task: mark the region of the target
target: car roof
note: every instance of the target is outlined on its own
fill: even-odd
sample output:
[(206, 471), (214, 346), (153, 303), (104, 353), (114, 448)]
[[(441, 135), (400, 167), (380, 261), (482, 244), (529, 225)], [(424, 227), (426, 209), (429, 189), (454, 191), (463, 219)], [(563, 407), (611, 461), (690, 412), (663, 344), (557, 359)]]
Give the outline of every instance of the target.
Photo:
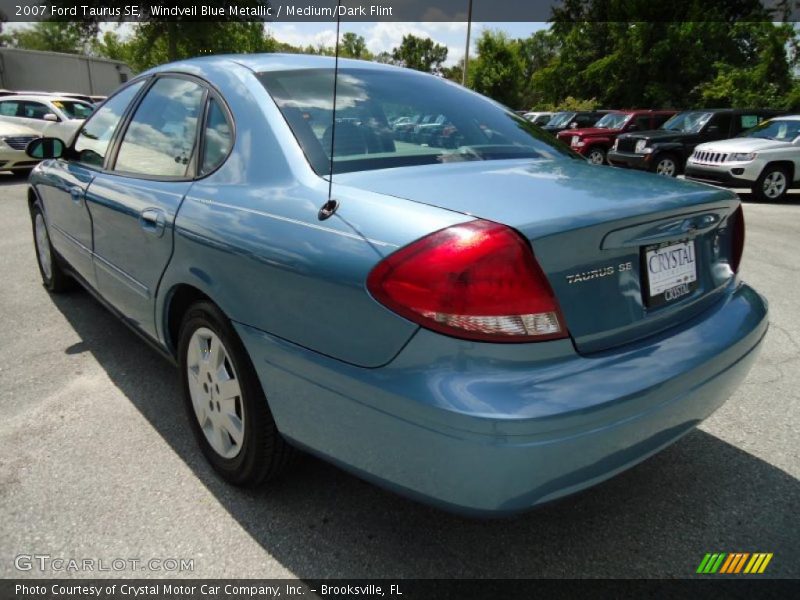
[(83, 100), (74, 97), (43, 94), (16, 94), (14, 95), (0, 96), (0, 101), (5, 100), (20, 100), (43, 101), (63, 101), (76, 102), (74, 101), (85, 103)]
[(770, 119), (770, 120), (774, 121), (777, 120), (800, 120), (800, 114), (791, 114), (789, 115), (784, 115), (776, 116)]
[[(328, 56), (308, 55), (281, 53), (264, 53), (260, 54), (232, 54), (205, 56), (169, 63), (151, 69), (148, 73), (176, 70), (184, 66), (202, 67), (204, 65), (211, 67), (224, 67), (233, 63), (244, 67), (256, 73), (273, 71), (330, 68), (334, 67), (336, 59)], [(390, 70), (407, 72), (410, 70), (391, 65), (369, 61), (339, 58), (339, 68), (354, 68), (376, 70)], [(417, 72), (421, 75), (427, 75), (421, 72)]]

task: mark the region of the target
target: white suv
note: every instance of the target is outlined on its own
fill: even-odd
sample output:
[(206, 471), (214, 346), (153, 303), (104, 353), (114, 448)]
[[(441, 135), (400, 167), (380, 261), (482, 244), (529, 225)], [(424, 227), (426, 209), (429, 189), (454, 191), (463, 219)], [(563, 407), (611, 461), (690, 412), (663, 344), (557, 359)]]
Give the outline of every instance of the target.
[(800, 115), (789, 115), (766, 120), (735, 138), (701, 144), (696, 147), (686, 164), (685, 175), (690, 179), (735, 187), (746, 187), (751, 189), (754, 196), (759, 200), (776, 201), (783, 200), (792, 184), (800, 179)]

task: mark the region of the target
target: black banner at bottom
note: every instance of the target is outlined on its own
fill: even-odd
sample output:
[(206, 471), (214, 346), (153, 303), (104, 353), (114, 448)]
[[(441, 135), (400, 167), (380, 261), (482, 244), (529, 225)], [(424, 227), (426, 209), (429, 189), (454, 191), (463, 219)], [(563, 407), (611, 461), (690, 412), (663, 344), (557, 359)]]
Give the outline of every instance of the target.
[(493, 599), (574, 597), (584, 600), (596, 598), (705, 598), (747, 599), (800, 597), (800, 580), (784, 580), (730, 577), (683, 580), (540, 580), (349, 580), (341, 579), (321, 580), (263, 579), (221, 580), (179, 579), (166, 580), (78, 579), (0, 580), (0, 598), (7, 600), (271, 600), (278, 598), (315, 600), (327, 598), (368, 600), (387, 599), (404, 600)]

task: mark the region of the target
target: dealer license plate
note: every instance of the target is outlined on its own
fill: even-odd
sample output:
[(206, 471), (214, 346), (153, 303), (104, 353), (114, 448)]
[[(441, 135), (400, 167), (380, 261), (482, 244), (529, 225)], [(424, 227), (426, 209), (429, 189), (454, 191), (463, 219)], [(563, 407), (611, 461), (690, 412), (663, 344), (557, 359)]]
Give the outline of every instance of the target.
[(644, 257), (647, 291), (645, 298), (647, 306), (656, 306), (678, 300), (691, 294), (697, 287), (697, 266), (694, 240), (666, 245), (646, 247)]

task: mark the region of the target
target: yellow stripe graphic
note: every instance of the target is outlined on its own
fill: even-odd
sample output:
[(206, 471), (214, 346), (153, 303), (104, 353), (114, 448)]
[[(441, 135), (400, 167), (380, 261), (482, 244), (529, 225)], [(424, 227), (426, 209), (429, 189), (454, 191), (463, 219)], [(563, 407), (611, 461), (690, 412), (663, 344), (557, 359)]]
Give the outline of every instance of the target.
[(758, 573), (763, 573), (771, 560), (773, 556), (773, 553), (768, 553), (770, 554), (766, 554), (766, 556), (764, 560), (759, 569)]
[(759, 555), (758, 553), (754, 553), (747, 566), (744, 571), (744, 573), (748, 574), (752, 572), (752, 569), (754, 565), (758, 559)]
[(764, 559), (766, 555), (764, 553), (760, 553), (756, 555), (757, 557), (756, 561), (753, 565), (750, 572), (753, 573), (757, 573), (760, 566)]

